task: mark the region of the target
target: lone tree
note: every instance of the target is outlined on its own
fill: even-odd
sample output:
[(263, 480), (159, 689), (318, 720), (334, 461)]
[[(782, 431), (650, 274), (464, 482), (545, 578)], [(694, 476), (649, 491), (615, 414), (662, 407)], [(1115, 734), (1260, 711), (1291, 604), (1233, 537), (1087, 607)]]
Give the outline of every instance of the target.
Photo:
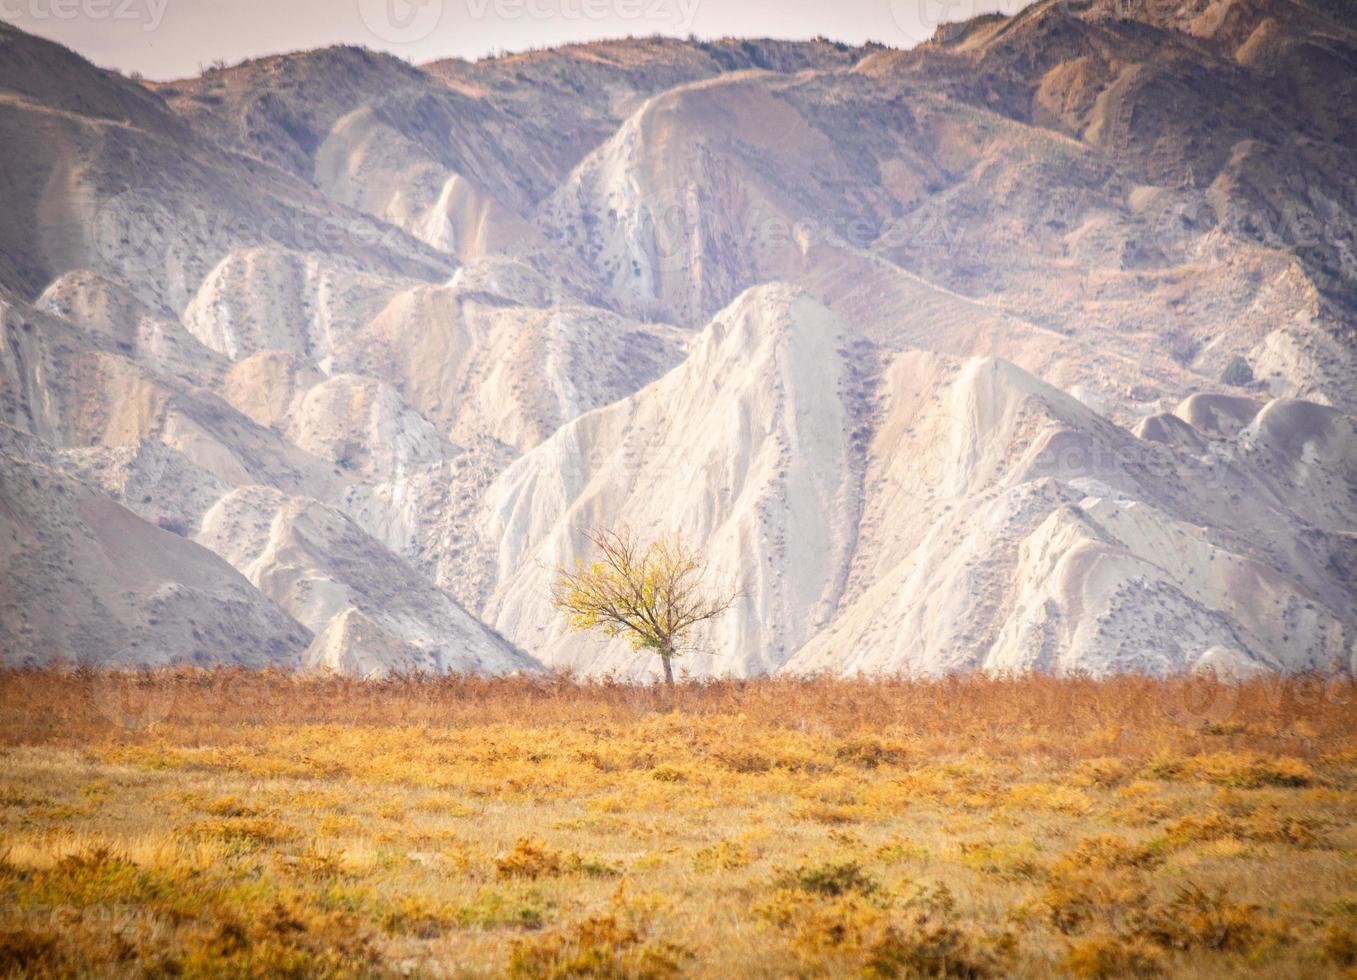
[(573, 566), (560, 566), (550, 594), (554, 606), (567, 614), (571, 631), (600, 630), (609, 637), (626, 637), (635, 650), (652, 649), (662, 660), (666, 685), (674, 688), (672, 660), (679, 653), (684, 639), (697, 624), (716, 618), (728, 610), (738, 598), (737, 592), (713, 598), (705, 589), (706, 564), (675, 535), (669, 535), (644, 545), (629, 531), (594, 529), (584, 532), (601, 556), (590, 564), (578, 559)]

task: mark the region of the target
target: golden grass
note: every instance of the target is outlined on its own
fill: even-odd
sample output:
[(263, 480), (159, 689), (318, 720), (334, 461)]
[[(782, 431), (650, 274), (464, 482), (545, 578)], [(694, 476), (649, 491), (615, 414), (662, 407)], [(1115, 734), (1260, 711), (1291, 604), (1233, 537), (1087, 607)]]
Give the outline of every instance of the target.
[(672, 977), (1346, 976), (1357, 967), (1357, 718), (1353, 683), (1304, 678), (1225, 685), (1206, 680), (957, 678), (938, 682), (774, 680), (687, 685), (675, 692), (555, 679), (406, 678), (374, 683), (231, 670), (113, 675), (52, 670), (0, 674), (0, 975)]

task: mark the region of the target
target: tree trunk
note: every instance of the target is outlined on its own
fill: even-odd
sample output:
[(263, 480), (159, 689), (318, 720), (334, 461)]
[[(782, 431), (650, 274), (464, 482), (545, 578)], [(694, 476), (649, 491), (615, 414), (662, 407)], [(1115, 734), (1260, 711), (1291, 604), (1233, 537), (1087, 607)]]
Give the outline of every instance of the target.
[(662, 651), (660, 654), (663, 664), (666, 687), (671, 691), (675, 688), (675, 682), (672, 669), (672, 659), (673, 653)]

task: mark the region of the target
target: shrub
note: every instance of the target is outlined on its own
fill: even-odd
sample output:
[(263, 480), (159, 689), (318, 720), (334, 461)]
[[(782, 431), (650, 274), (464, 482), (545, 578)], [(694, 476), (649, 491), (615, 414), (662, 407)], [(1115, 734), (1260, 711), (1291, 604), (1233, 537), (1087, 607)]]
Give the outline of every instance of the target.
[(840, 863), (828, 863), (812, 866), (805, 866), (780, 872), (776, 880), (781, 887), (798, 889), (811, 894), (832, 897), (853, 893), (870, 896), (879, 886), (862, 868), (857, 861)]
[(651, 778), (657, 781), (672, 783), (683, 783), (688, 781), (688, 775), (682, 770), (673, 766), (664, 765), (658, 767), (651, 772)]
[(1030, 842), (1008, 843), (995, 843), (986, 841), (960, 843), (961, 861), (967, 866), (1004, 880), (1020, 880), (1038, 878), (1044, 870), (1036, 857), (1036, 849)]
[(1113, 980), (1156, 976), (1163, 971), (1162, 956), (1155, 948), (1139, 940), (1113, 935), (1102, 935), (1074, 943), (1061, 961), (1061, 965), (1073, 975), (1090, 980)]
[(1115, 931), (1134, 913), (1144, 908), (1148, 899), (1148, 889), (1141, 875), (1128, 868), (1090, 868), (1061, 864), (1054, 868), (1039, 902), (1054, 928), (1068, 934), (1082, 931), (1095, 922), (1100, 922), (1105, 928)]
[(501, 879), (522, 878), (534, 879), (542, 877), (558, 876), (564, 872), (566, 863), (565, 857), (561, 852), (549, 850), (541, 839), (530, 837), (519, 838), (511, 850), (497, 859), (495, 865), (497, 877)]
[(890, 927), (883, 938), (871, 947), (862, 973), (867, 978), (923, 977), (976, 979), (1006, 975), (1002, 965), (1011, 957), (1011, 947), (1007, 941), (989, 942), (951, 923), (922, 922), (907, 928)]
[(1209, 893), (1194, 884), (1183, 888), (1172, 901), (1145, 910), (1134, 927), (1135, 934), (1162, 947), (1183, 950), (1199, 947), (1230, 952), (1244, 952), (1266, 937), (1276, 932), (1260, 917), (1256, 906), (1228, 901), (1223, 891)]
[(143, 901), (156, 899), (167, 891), (167, 883), (108, 847), (100, 845), (63, 857), (49, 870), (33, 872), (30, 884), (45, 904), (62, 904), (85, 908), (117, 901)]
[(881, 766), (900, 765), (906, 760), (907, 752), (903, 746), (887, 744), (873, 738), (848, 739), (834, 748), (834, 756), (836, 760), (867, 769), (875, 769)]
[(478, 892), (473, 899), (457, 910), (456, 915), (458, 924), (465, 927), (488, 929), (504, 927), (516, 927), (532, 929), (541, 927), (552, 911), (552, 905), (533, 892), (520, 895), (508, 894), (488, 888)]
[(517, 878), (535, 879), (573, 873), (596, 877), (612, 877), (618, 874), (618, 870), (597, 859), (587, 859), (577, 854), (550, 850), (540, 838), (524, 837), (519, 839), (511, 850), (497, 858), (495, 862), (496, 876), (501, 880)]
[(515, 941), (508, 965), (509, 976), (537, 979), (545, 978), (618, 978), (622, 980), (661, 980), (679, 975), (682, 964), (693, 955), (681, 945), (652, 936), (643, 917), (616, 908), (611, 911), (590, 916), (536, 938)]
[(1109, 869), (1125, 867), (1148, 868), (1161, 864), (1163, 860), (1161, 847), (1151, 844), (1134, 844), (1116, 835), (1100, 835), (1081, 839), (1074, 849), (1065, 855), (1056, 866), (1057, 871), (1076, 869)]
[(928, 847), (897, 835), (881, 845), (874, 852), (874, 857), (878, 860), (888, 864), (899, 863), (910, 861), (927, 861), (931, 856), (931, 852)]
[(1078, 816), (1086, 815), (1093, 810), (1094, 802), (1088, 795), (1079, 790), (1063, 786), (1040, 783), (1018, 784), (1010, 789), (1005, 805), (1010, 807), (1032, 809)]
[(721, 841), (714, 845), (700, 849), (694, 856), (693, 863), (694, 869), (699, 872), (709, 872), (721, 870), (732, 870), (744, 867), (750, 863), (751, 855), (746, 847), (733, 841)]
[(1235, 788), (1284, 787), (1292, 788), (1313, 786), (1319, 783), (1319, 777), (1309, 765), (1301, 760), (1284, 756), (1268, 756), (1257, 754), (1216, 753), (1199, 756), (1191, 761), (1190, 771), (1208, 781)]
[(297, 854), (285, 856), (282, 860), (286, 871), (293, 876), (303, 880), (330, 880), (341, 876), (344, 870), (342, 862), (337, 854), (320, 851), (311, 846)]
[(64, 961), (58, 947), (58, 937), (53, 933), (36, 931), (25, 928), (8, 929), (0, 930), (0, 975), (33, 976), (58, 973)]
[(1281, 843), (1303, 848), (1319, 847), (1324, 843), (1320, 833), (1321, 823), (1317, 819), (1294, 815), (1282, 815), (1274, 810), (1264, 810), (1239, 818), (1215, 809), (1200, 815), (1186, 815), (1168, 826), (1165, 832), (1167, 840), (1178, 845), (1235, 838), (1263, 843)]
[(1185, 366), (1191, 363), (1200, 351), (1201, 344), (1195, 338), (1177, 331), (1171, 331), (1163, 336), (1164, 346), (1174, 361), (1181, 365)]
[[(1017, 945), (1009, 932), (990, 933), (959, 923), (952, 894), (944, 886), (920, 889), (901, 911), (892, 911), (889, 897), (869, 897), (844, 887), (828, 894), (822, 889), (781, 888), (773, 901), (758, 910), (766, 920), (791, 935), (791, 950), (804, 966), (799, 975), (830, 976), (976, 978), (1005, 975)], [(849, 871), (828, 874), (833, 879), (854, 877)], [(803, 876), (817, 881), (824, 875), (812, 874)]]
[(1124, 760), (1116, 758), (1093, 758), (1080, 763), (1076, 769), (1074, 782), (1079, 785), (1111, 788), (1123, 783), (1133, 774), (1130, 765)]
[(406, 896), (393, 908), (384, 913), (381, 920), (382, 927), (388, 934), (410, 936), (421, 939), (431, 939), (440, 936), (450, 927), (458, 923), (459, 918), (455, 910), (439, 905), (432, 904), (413, 896)]
[(844, 825), (859, 821), (863, 815), (860, 807), (840, 806), (817, 802), (812, 802), (804, 805), (796, 811), (796, 816), (802, 819), (828, 825)]
[(236, 795), (227, 795), (219, 798), (206, 805), (204, 811), (212, 815), (222, 817), (253, 817), (262, 815), (262, 810), (243, 801)]
[(1357, 967), (1357, 934), (1335, 923), (1327, 928), (1322, 938), (1321, 953), (1325, 959), (1345, 968)]
[(1010, 932), (987, 933), (957, 922), (954, 898), (944, 885), (924, 891), (912, 901), (907, 915), (887, 929), (885, 935), (870, 948), (862, 972), (868, 978), (927, 977), (975, 980), (1009, 975), (1011, 962), (1017, 950), (1016, 940)]
[(1250, 365), (1241, 356), (1234, 356), (1227, 364), (1220, 377), (1221, 382), (1233, 386), (1245, 386), (1253, 382), (1254, 374)]
[(187, 828), (187, 833), (200, 839), (219, 840), (246, 850), (258, 849), (273, 844), (296, 840), (301, 835), (298, 830), (274, 816), (256, 816), (224, 817), (213, 820), (201, 821)]
[(758, 753), (734, 750), (712, 752), (712, 758), (730, 772), (742, 774), (759, 774), (768, 772), (774, 767), (771, 760), (765, 756)]
[(224, 909), (217, 910), (213, 930), (194, 943), (182, 965), (167, 972), (200, 976), (287, 977), (364, 975), (371, 973), (377, 958), (370, 936), (355, 917), (340, 913), (319, 913), (277, 902), (258, 916), (245, 920)]

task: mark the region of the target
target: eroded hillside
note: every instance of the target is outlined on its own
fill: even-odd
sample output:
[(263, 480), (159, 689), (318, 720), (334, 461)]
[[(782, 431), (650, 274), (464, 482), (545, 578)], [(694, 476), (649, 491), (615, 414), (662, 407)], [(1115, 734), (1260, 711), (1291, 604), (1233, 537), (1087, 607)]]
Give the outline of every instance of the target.
[(1174, 5), (1042, 0), (1019, 14), (948, 26), (908, 52), (827, 42), (627, 40), (421, 67), (354, 47), (281, 55), (149, 86), (95, 68), (73, 53), (0, 24), (0, 153), (7, 219), (0, 228), (0, 458), (5, 662), (234, 662), (323, 667), (364, 676), (398, 670), (505, 672), (551, 666), (648, 678), (651, 667), (621, 644), (567, 634), (545, 597), (552, 566), (580, 555), (590, 523), (682, 533), (706, 552), (712, 577), (741, 597), (682, 663), (692, 673), (1186, 670), (1353, 670), (1357, 654), (1357, 26), (1343, 4), (1281, 0), (1200, 0)]

